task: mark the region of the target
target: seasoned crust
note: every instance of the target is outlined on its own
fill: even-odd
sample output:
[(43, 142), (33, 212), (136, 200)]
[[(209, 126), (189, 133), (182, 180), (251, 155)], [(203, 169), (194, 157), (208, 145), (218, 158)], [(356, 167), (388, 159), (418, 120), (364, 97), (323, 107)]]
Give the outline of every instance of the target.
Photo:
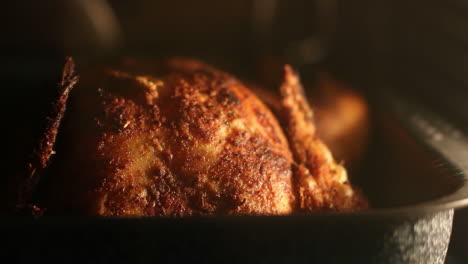
[(293, 159), (286, 139), (275, 118), (259, 99), (237, 80), (227, 74), (195, 61), (175, 59), (156, 64), (147, 64), (131, 61), (112, 67), (95, 68), (82, 74), (82, 78), (72, 102), (71, 120), (64, 135), (72, 151), (63, 157), (58, 176), (50, 190), (49, 208), (52, 213), (67, 211), (71, 213), (110, 216), (170, 216), (248, 214), (290, 214), (295, 206), (291, 166)]
[[(334, 160), (329, 150), (316, 135), (313, 113), (306, 101), (298, 77), (288, 66), (285, 70), (285, 80), (281, 88), (281, 100), (276, 101), (276, 118), (258, 97), (236, 79), (225, 73), (197, 61), (176, 59), (155, 63), (147, 63), (131, 59), (112, 66), (96, 67), (82, 74), (80, 83), (72, 97), (68, 123), (61, 136), (63, 140), (61, 154), (57, 160), (54, 175), (43, 187), (43, 203), (51, 214), (82, 214), (106, 216), (159, 216), (287, 214), (300, 211), (333, 210), (355, 210), (369, 207), (366, 199), (348, 183), (345, 169)], [(278, 123), (277, 119), (281, 120), (286, 136)]]
[(24, 215), (40, 216), (44, 214), (44, 209), (35, 204), (34, 197), (37, 191), (39, 183), (45, 170), (49, 167), (51, 158), (55, 153), (54, 149), (57, 137), (62, 120), (66, 111), (69, 94), (76, 84), (79, 78), (75, 73), (75, 63), (71, 57), (66, 57), (61, 79), (57, 86), (57, 97), (53, 100), (50, 111), (45, 120), (45, 125), (41, 137), (40, 135), (35, 147), (29, 157), (25, 170), (20, 170), (19, 175), (14, 184), (16, 187), (16, 197), (12, 199), (11, 206), (13, 213)]
[(308, 103), (298, 76), (289, 66), (285, 66), (284, 81), (280, 88), (281, 96), (281, 111), (280, 118), (283, 120), (292, 152), (296, 163), (294, 170), (294, 176), (296, 181), (297, 195), (300, 210), (310, 211), (321, 210), (350, 210), (368, 208), (368, 202), (360, 192), (352, 188), (348, 180), (347, 174), (345, 169), (335, 161), (330, 151), (327, 147), (317, 135), (316, 128), (314, 121), (314, 114)]

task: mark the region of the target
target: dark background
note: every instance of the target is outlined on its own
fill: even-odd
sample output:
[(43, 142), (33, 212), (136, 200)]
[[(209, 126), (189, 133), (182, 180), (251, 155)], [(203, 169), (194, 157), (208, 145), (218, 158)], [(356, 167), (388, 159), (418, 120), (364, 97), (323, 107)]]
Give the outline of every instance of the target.
[[(82, 66), (109, 57), (121, 55), (158, 56), (171, 54), (198, 57), (251, 79), (256, 78), (264, 62), (272, 58), (281, 58), (299, 67), (306, 73), (322, 67), (333, 71), (336, 75), (353, 83), (365, 93), (383, 84), (397, 87), (401, 92), (422, 102), (464, 131), (468, 131), (468, 71), (468, 2), (460, 0), (438, 1), (434, 0), (392, 1), (381, 0), (331, 1), (279, 1), (255, 0), (219, 1), (213, 0), (191, 1), (134, 1), (112, 0), (109, 10), (104, 1), (54, 1), (16, 1), (2, 6), (0, 51), (2, 61), (0, 71), (3, 84), (3, 129), (6, 133), (7, 175), (14, 175), (17, 170), (16, 163), (25, 157), (32, 146), (36, 128), (40, 125), (40, 118), (46, 111), (54, 83), (65, 55), (74, 55)], [(456, 211), (451, 244), (447, 261), (453, 263), (468, 263), (468, 209)], [(31, 110), (32, 101), (36, 107)]]

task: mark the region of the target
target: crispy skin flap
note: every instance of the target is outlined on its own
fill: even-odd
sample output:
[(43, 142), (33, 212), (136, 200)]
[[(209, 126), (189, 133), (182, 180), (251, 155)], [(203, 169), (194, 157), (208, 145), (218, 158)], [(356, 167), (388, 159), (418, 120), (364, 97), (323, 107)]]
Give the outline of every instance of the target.
[(53, 101), (50, 113), (46, 118), (46, 123), (45, 128), (36, 145), (27, 163), (26, 172), (22, 179), (20, 179), (18, 195), (16, 206), (16, 211), (36, 215), (41, 215), (44, 210), (33, 204), (31, 200), (37, 185), (40, 180), (42, 171), (48, 167), (51, 157), (54, 153), (53, 149), (55, 144), (61, 122), (66, 110), (67, 103), (70, 92), (77, 83), (79, 79), (75, 72), (75, 64), (72, 57), (66, 57), (65, 64), (62, 73), (61, 81), (57, 84), (58, 97)]
[(284, 81), (280, 88), (282, 109), (281, 117), (283, 121), (290, 146), (292, 152), (296, 163), (293, 167), (296, 183), (297, 190), (296, 195), (299, 209), (307, 211), (322, 210), (352, 210), (366, 208), (368, 207), (368, 203), (358, 191), (354, 190), (349, 183), (346, 171), (342, 166), (336, 163), (327, 147), (317, 136), (313, 112), (308, 103), (298, 76), (288, 64), (284, 69)]

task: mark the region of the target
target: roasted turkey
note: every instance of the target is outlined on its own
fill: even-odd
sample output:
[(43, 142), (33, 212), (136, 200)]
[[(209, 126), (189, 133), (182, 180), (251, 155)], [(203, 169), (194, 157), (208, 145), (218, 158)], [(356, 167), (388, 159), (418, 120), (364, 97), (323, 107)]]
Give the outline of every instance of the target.
[(116, 64), (96, 67), (80, 73), (80, 79), (70, 96), (66, 118), (58, 136), (57, 151), (50, 166), (43, 175), (35, 190), (36, 207), (46, 208), (46, 213), (127, 217), (132, 216), (259, 215), (281, 215), (301, 212), (329, 210), (344, 211), (364, 209), (369, 206), (364, 196), (349, 184), (346, 170), (336, 162), (326, 145), (317, 136), (313, 113), (304, 95), (298, 75), (287, 65), (284, 69), (284, 80), (280, 88), (278, 107), (274, 115), (261, 99), (241, 82), (230, 75), (198, 61), (177, 58), (154, 63), (128, 59)]

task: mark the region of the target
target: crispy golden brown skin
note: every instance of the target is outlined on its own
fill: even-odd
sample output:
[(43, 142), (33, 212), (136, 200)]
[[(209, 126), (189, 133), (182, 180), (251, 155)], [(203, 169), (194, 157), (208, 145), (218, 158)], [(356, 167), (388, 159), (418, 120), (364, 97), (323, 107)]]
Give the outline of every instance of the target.
[(59, 197), (52, 197), (51, 210), (61, 211), (69, 209), (74, 212), (108, 216), (170, 216), (252, 214), (286, 214), (291, 213), (295, 203), (293, 191), (291, 165), (293, 161), (286, 139), (275, 118), (259, 99), (238, 81), (229, 75), (198, 62), (175, 59), (156, 65), (150, 65), (143, 70), (134, 68), (133, 62), (127, 62), (124, 66), (93, 69), (88, 73), (83, 74), (73, 101), (72, 123), (66, 134), (74, 151), (66, 160), (61, 173), (63, 181), (55, 185), (53, 192), (60, 193)]
[[(366, 150), (370, 136), (370, 117), (369, 108), (363, 96), (349, 87), (346, 83), (333, 79), (329, 73), (323, 72), (318, 73), (318, 83), (314, 84), (308, 83), (308, 100), (314, 112), (314, 121), (318, 137), (323, 141), (333, 154), (335, 160), (344, 163), (348, 172), (354, 173), (359, 169)], [(252, 88), (255, 94), (274, 112), (276, 116), (281, 117), (282, 107), (280, 95), (272, 90), (266, 89), (260, 86), (253, 86)], [(280, 120), (280, 123), (287, 123), (287, 120)]]
[(327, 209), (336, 210), (349, 210), (369, 207), (368, 203), (360, 193), (352, 188), (348, 180), (346, 170), (340, 165), (335, 162), (330, 151), (318, 137), (315, 125), (313, 112), (308, 103), (303, 91), (298, 75), (294, 73), (290, 67), (286, 65), (284, 81), (281, 87), (281, 104), (282, 108), (281, 115), (285, 123), (286, 130), (292, 151), (296, 161), (295, 172), (296, 182), (298, 190), (299, 209), (310, 211)]
[(288, 214), (300, 210), (315, 210), (324, 209), (351, 210), (366, 206), (364, 200), (348, 185), (344, 168), (336, 164), (328, 150), (315, 136), (314, 124), (309, 116), (311, 112), (298, 89), (298, 79), (291, 71), (287, 71), (285, 83), (282, 88), (283, 104), (287, 120), (287, 139), (276, 118), (258, 97), (237, 80), (229, 75), (197, 61), (173, 59), (161, 63), (151, 64), (130, 60), (113, 67), (96, 67), (84, 73), (72, 99), (70, 121), (63, 135), (70, 153), (60, 156), (57, 176), (51, 180), (46, 205), (51, 213), (70, 213), (109, 216), (159, 216)]

